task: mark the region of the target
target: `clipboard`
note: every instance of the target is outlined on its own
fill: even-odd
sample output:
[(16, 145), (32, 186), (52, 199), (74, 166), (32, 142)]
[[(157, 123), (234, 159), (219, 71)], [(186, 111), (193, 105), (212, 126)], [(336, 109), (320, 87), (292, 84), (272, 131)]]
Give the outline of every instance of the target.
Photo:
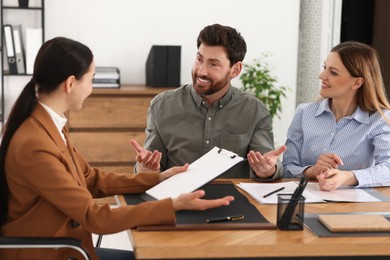
[(230, 151), (216, 147), (214, 148), (191, 164), (186, 172), (175, 175), (160, 183), (145, 192), (142, 197), (145, 201), (158, 200), (176, 197), (183, 193), (192, 192), (207, 183), (211, 181), (238, 163), (244, 161), (244, 158)]

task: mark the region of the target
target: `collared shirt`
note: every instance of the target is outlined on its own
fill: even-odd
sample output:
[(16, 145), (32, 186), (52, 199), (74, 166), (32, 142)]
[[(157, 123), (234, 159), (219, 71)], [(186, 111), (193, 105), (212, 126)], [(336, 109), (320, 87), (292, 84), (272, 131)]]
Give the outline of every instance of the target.
[(38, 101), (49, 114), (53, 121), (56, 127), (65, 143), (66, 145), (67, 143), (67, 142), (62, 130), (65, 125), (67, 121), (67, 119), (64, 115), (60, 115), (57, 113), (51, 108), (45, 104), (39, 101)]
[[(192, 85), (186, 85), (174, 90), (167, 91), (156, 96), (151, 102), (148, 112), (147, 127), (144, 148), (151, 151), (157, 150), (162, 152), (161, 170), (187, 163), (192, 163), (210, 150), (215, 146), (232, 151), (245, 158), (250, 150), (258, 151), (263, 154), (274, 149), (273, 136), (271, 125), (271, 117), (265, 106), (254, 96), (231, 86), (223, 98), (215, 102), (212, 106), (208, 106), (206, 101), (194, 91)], [(247, 178), (254, 175), (247, 161), (240, 163), (224, 173), (221, 177), (232, 178)], [(277, 167), (277, 171), (273, 177), (280, 177), (282, 173), (281, 162)]]
[[(293, 120), (288, 130), (286, 145), (288, 150), (284, 153), (283, 162), (285, 170), (284, 177), (300, 177), (305, 168), (315, 164), (319, 156), (324, 153), (336, 153), (342, 160), (344, 165), (339, 165), (339, 169), (343, 171), (352, 171), (358, 180), (358, 187), (378, 185), (385, 183), (390, 182), (390, 127), (378, 112), (373, 113), (365, 112), (359, 106), (352, 115), (343, 118), (336, 122), (335, 117), (329, 106), (329, 100), (325, 99), (318, 102), (298, 105)], [(385, 111), (386, 116), (389, 117), (390, 111)]]

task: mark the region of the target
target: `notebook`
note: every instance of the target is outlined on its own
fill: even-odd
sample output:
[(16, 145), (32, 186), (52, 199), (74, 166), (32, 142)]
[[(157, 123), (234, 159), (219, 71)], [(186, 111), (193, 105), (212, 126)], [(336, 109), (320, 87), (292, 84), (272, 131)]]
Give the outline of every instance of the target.
[(330, 215), (318, 215), (318, 221), (326, 227), (332, 232), (367, 232), (378, 231), (376, 232), (385, 231), (390, 231), (390, 221), (381, 215), (372, 215), (362, 214), (358, 215), (348, 214), (338, 214)]

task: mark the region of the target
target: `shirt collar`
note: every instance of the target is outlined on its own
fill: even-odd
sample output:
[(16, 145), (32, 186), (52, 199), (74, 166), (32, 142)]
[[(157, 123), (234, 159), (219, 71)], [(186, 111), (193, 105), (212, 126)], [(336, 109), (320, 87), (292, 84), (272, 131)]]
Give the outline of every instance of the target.
[(332, 113), (332, 112), (329, 106), (329, 101), (328, 99), (324, 99), (320, 101), (318, 108), (315, 115), (316, 117), (320, 115), (325, 112), (329, 112)]
[(62, 137), (62, 130), (65, 125), (67, 121), (67, 119), (64, 115), (60, 115), (57, 113), (51, 108), (45, 104), (39, 101), (39, 102), (49, 114), (53, 121), (57, 129), (61, 135)]
[[(228, 90), (226, 94), (219, 100), (216, 102), (215, 102), (213, 106), (216, 107), (222, 108), (224, 106), (231, 100), (232, 94), (232, 86), (230, 85)], [(206, 106), (206, 104), (203, 97), (196, 93), (193, 87), (193, 85), (191, 85), (191, 94), (195, 102), (199, 109), (202, 105)]]
[[(364, 111), (358, 106), (354, 113), (350, 116), (346, 117), (349, 118), (354, 119), (359, 122), (363, 124), (368, 124), (369, 122), (369, 113), (365, 111)], [(329, 104), (329, 100), (328, 98), (321, 100), (315, 115), (316, 117), (321, 115), (322, 113), (326, 112), (333, 113), (330, 108)]]
[(363, 124), (369, 124), (369, 112), (365, 111), (364, 111), (358, 106), (356, 110), (352, 116), (355, 120)]

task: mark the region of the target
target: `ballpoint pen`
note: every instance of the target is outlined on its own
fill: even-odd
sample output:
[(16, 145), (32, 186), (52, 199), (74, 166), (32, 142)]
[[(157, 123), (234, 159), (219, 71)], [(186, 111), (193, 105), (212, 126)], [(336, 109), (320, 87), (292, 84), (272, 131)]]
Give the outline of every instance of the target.
[(207, 223), (221, 222), (226, 221), (234, 221), (243, 220), (244, 218), (244, 216), (242, 215), (236, 215), (234, 216), (229, 216), (218, 218), (211, 219), (207, 219)]
[(283, 190), (284, 189), (286, 188), (284, 187), (282, 187), (269, 193), (263, 196), (263, 198), (265, 198), (271, 195)]

